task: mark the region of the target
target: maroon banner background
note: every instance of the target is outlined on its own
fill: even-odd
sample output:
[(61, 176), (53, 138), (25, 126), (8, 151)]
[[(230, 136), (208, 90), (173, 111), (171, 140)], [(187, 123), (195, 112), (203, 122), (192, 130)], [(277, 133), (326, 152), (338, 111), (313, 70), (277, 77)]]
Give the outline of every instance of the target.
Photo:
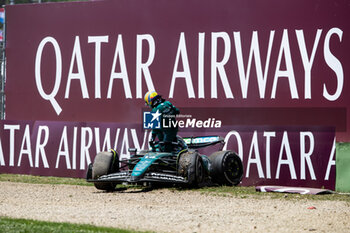
[[(120, 159), (127, 159), (130, 155), (127, 149), (131, 147), (141, 149), (148, 149), (149, 131), (143, 131), (138, 124), (114, 123), (94, 123), (39, 121), (0, 121), (0, 173), (10, 173), (84, 178), (88, 164), (94, 160), (95, 155), (99, 152), (115, 148), (120, 154)], [(335, 157), (334, 130), (329, 128), (308, 128), (282, 127), (278, 128), (245, 126), (228, 126), (221, 129), (221, 132), (184, 132), (180, 134), (185, 137), (212, 135), (219, 135), (226, 139), (223, 148), (235, 151), (241, 156), (244, 166), (244, 174), (242, 185), (248, 186), (253, 185), (283, 185), (335, 189)], [(200, 150), (201, 153), (209, 156), (212, 152), (222, 148), (214, 147)]]
[[(6, 119), (11, 120), (95, 122), (120, 122), (141, 124), (141, 118), (138, 112), (143, 105), (143, 95), (149, 89), (155, 89), (181, 109), (195, 107), (245, 109), (244, 114), (226, 115), (228, 121), (234, 120), (238, 125), (249, 119), (248, 125), (289, 125), (334, 126), (337, 131), (337, 141), (350, 141), (349, 87), (348, 78), (350, 63), (349, 13), (350, 7), (347, 1), (301, 1), (283, 2), (275, 0), (265, 1), (196, 0), (192, 1), (134, 0), (117, 0), (65, 3), (33, 4), (6, 6), (7, 39), (6, 48), (7, 63), (6, 104)], [(312, 109), (326, 108), (325, 114), (312, 113)], [(284, 114), (288, 109), (295, 110), (295, 114)], [(258, 121), (253, 116), (264, 116)]]

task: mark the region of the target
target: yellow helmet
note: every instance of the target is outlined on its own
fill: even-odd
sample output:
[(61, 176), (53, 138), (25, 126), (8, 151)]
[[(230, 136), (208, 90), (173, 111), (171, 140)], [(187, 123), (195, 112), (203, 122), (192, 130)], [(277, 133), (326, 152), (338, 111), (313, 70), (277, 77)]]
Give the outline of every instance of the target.
[(157, 92), (153, 91), (149, 91), (145, 94), (144, 99), (147, 105), (152, 106), (153, 101), (155, 100), (157, 96), (159, 96)]

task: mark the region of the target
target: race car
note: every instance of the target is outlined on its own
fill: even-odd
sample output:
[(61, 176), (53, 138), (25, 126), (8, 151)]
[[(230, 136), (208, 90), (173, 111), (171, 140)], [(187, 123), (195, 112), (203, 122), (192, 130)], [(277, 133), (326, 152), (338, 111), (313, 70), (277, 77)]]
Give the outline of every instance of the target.
[(174, 148), (172, 152), (164, 152), (160, 151), (160, 142), (154, 144), (150, 150), (144, 150), (138, 151), (134, 148), (129, 148), (130, 158), (126, 160), (120, 160), (117, 151), (113, 150), (98, 153), (95, 158), (93, 163), (89, 164), (86, 178), (88, 182), (93, 182), (96, 188), (101, 190), (110, 191), (114, 190), (117, 184), (125, 183), (130, 184), (172, 184), (187, 187), (195, 187), (207, 185), (223, 185), (232, 186), (237, 185), (241, 182), (243, 175), (243, 165), (241, 159), (235, 152), (228, 150), (220, 150), (215, 152), (208, 156), (199, 153), (197, 149), (219, 144), (224, 145), (224, 138), (217, 136), (211, 136), (182, 138), (177, 135), (177, 142), (172, 143)]

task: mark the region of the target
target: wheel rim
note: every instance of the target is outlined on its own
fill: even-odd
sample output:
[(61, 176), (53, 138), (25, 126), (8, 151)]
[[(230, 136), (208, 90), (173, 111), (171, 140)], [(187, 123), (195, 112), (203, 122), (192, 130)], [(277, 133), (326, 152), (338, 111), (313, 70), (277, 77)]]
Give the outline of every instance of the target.
[(226, 176), (227, 180), (234, 184), (235, 183), (236, 183), (241, 180), (240, 179), (243, 173), (241, 164), (239, 160), (233, 155), (228, 155), (228, 156), (224, 161), (224, 165), (223, 163), (225, 178)]

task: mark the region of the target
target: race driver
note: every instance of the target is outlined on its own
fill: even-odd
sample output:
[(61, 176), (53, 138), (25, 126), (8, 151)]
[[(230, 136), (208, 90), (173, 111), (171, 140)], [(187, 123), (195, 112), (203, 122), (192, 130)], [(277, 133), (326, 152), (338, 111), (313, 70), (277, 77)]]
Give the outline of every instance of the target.
[[(155, 141), (157, 137), (159, 141), (158, 147), (159, 146), (159, 151), (170, 152), (173, 150), (173, 146), (172, 142), (177, 142), (176, 136), (178, 131), (178, 127), (175, 123), (175, 116), (180, 113), (179, 109), (174, 106), (171, 102), (167, 101), (160, 96), (157, 92), (153, 91), (149, 91), (145, 94), (144, 99), (147, 105), (152, 108), (151, 114), (155, 115), (156, 114), (160, 116), (160, 129), (152, 129), (152, 135), (150, 143), (151, 148), (155, 149)], [(167, 121), (166, 127), (163, 126), (163, 120)]]

